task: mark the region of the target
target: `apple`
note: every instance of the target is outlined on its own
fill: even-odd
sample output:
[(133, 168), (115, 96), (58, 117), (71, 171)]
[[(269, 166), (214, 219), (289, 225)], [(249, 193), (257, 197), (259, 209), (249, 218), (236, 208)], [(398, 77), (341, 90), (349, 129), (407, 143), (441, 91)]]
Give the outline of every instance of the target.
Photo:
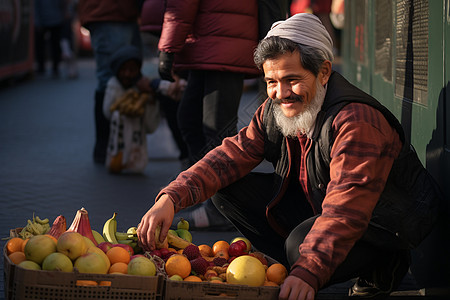
[(59, 252), (55, 252), (50, 254), (43, 260), (42, 265), (42, 270), (56, 271), (71, 272), (73, 271), (73, 264), (70, 258), (63, 254)]
[(134, 251), (132, 247), (130, 245), (126, 244), (122, 244), (118, 243), (120, 244), (113, 244), (112, 247), (119, 247), (123, 248), (129, 252), (130, 256), (133, 256), (134, 255)]
[(229, 256), (233, 257), (234, 256), (240, 256), (248, 253), (247, 250), (247, 244), (242, 240), (238, 240), (230, 244), (228, 251)]
[(244, 237), (236, 237), (231, 241), (230, 245), (234, 242), (239, 241), (237, 240), (242, 240), (246, 243), (247, 247), (247, 251), (248, 253), (251, 249), (252, 245), (249, 239), (248, 239)]
[(87, 247), (88, 248), (92, 246), (96, 246), (95, 245), (88, 237), (84, 236), (83, 237)]
[(140, 254), (136, 254), (130, 257), (130, 261), (134, 259), (134, 258), (141, 257), (146, 257), (144, 255)]
[(52, 253), (56, 252), (57, 248), (55, 243), (50, 237), (43, 235), (37, 235), (30, 238), (26, 244), (24, 249), (24, 253), (27, 260), (33, 261), (38, 264), (41, 265), (46, 256)]
[(178, 281), (183, 281), (183, 279), (180, 275), (176, 274), (175, 274), (171, 276), (170, 275), (169, 280)]
[(86, 245), (84, 237), (80, 234), (78, 232), (66, 231), (59, 238), (56, 246), (58, 252), (62, 253), (67, 256), (74, 262), (80, 256), (85, 254), (87, 250), (87, 245)]
[(80, 256), (75, 260), (74, 267), (75, 268), (81, 273), (107, 274), (109, 268), (102, 256), (98, 253), (92, 252), (88, 252)]
[(25, 260), (18, 264), (18, 266), (29, 270), (41, 270), (41, 269), (40, 265), (33, 261), (29, 260)]
[(96, 246), (100, 249), (106, 254), (106, 252), (110, 249), (111, 249), (113, 244), (109, 242), (108, 242), (104, 241), (106, 242), (102, 242)]
[(161, 248), (160, 250), (159, 248), (160, 256), (161, 258), (165, 258), (170, 252), (167, 248)]
[(258, 258), (261, 262), (264, 265), (268, 266), (268, 262), (266, 258), (265, 259), (265, 255), (261, 252), (253, 252), (248, 255)]
[(157, 256), (161, 258), (162, 258), (162, 255), (160, 250), (158, 249), (156, 249), (152, 251), (151, 250), (150, 254), (153, 255)]
[(109, 269), (111, 264), (109, 259), (107, 255), (101, 249), (96, 246), (92, 246), (94, 247), (90, 247), (87, 249), (87, 253), (92, 252), (99, 254), (104, 260), (108, 267), (108, 271)]
[(149, 259), (146, 257), (136, 257), (128, 263), (128, 274), (132, 275), (149, 276), (155, 276), (156, 274), (156, 267), (154, 263)]

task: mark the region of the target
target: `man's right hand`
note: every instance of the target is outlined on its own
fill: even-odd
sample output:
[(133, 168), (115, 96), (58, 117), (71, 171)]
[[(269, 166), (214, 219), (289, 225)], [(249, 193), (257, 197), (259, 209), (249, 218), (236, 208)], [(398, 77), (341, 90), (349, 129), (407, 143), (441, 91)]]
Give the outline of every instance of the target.
[(172, 53), (164, 52), (160, 52), (159, 57), (159, 62), (158, 71), (161, 78), (162, 79), (173, 82), (176, 80), (174, 80), (172, 71), (174, 60), (174, 54)]
[(155, 230), (158, 225), (161, 225), (160, 240), (162, 243), (167, 235), (169, 229), (172, 223), (174, 215), (174, 205), (171, 199), (167, 194), (163, 194), (159, 199), (147, 212), (142, 218), (140, 223), (137, 229), (137, 233), (141, 247), (146, 251), (150, 251), (155, 249)]

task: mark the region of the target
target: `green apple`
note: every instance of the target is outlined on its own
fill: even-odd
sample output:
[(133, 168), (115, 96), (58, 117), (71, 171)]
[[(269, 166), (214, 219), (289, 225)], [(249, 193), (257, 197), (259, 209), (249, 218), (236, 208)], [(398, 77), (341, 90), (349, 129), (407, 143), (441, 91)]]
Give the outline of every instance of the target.
[(25, 255), (27, 260), (31, 260), (40, 265), (44, 261), (45, 257), (52, 253), (56, 252), (57, 248), (55, 243), (50, 237), (43, 235), (37, 235), (30, 238), (30, 239), (26, 244), (24, 250)]
[(151, 276), (155, 276), (156, 274), (156, 267), (154, 263), (151, 260), (144, 256), (139, 256), (141, 257), (136, 257), (131, 260), (128, 264), (128, 270), (127, 270), (129, 275)]
[(18, 266), (29, 270), (41, 270), (41, 266), (33, 261), (29, 260), (25, 260), (18, 264)]
[(183, 281), (183, 279), (180, 275), (176, 274), (175, 274), (171, 276), (170, 275), (169, 280), (179, 281)]
[(73, 264), (69, 257), (61, 253), (57, 252), (53, 253), (52, 253), (46, 257), (42, 263), (42, 270), (56, 271), (71, 272), (73, 271)]
[(178, 233), (175, 231), (177, 230), (169, 229), (169, 233), (174, 234), (172, 235), (178, 236)]

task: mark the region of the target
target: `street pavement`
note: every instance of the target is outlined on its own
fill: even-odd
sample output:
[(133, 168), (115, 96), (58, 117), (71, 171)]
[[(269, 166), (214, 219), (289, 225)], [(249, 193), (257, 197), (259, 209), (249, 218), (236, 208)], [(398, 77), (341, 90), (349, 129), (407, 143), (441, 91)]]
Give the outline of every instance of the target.
[[(109, 173), (103, 165), (93, 163), (92, 154), (94, 142), (94, 92), (96, 84), (94, 59), (89, 57), (78, 60), (79, 78), (70, 80), (63, 77), (56, 79), (46, 76), (42, 76), (16, 82), (11, 85), (3, 84), (0, 88), (0, 197), (1, 201), (0, 218), (0, 238), (8, 237), (10, 229), (25, 226), (27, 222), (34, 214), (52, 221), (59, 215), (65, 216), (69, 227), (78, 209), (84, 207), (88, 212), (92, 228), (101, 232), (105, 221), (117, 211), (118, 230), (123, 231), (138, 224), (142, 216), (152, 205), (159, 190), (170, 182), (180, 171), (181, 165), (177, 158), (178, 151), (164, 118), (156, 132), (148, 136), (148, 150), (150, 161), (143, 175), (114, 175)], [(239, 128), (247, 124), (258, 104), (255, 100), (257, 93), (255, 89), (244, 92), (239, 115)], [(238, 232), (192, 232), (195, 244), (207, 243), (211, 245), (219, 239), (230, 240), (239, 234)], [(144, 74), (148, 76), (156, 76), (155, 59), (147, 58), (143, 67)], [(0, 298), (4, 296), (3, 260), (1, 260), (1, 275)], [(2, 250), (6, 240), (1, 240)]]

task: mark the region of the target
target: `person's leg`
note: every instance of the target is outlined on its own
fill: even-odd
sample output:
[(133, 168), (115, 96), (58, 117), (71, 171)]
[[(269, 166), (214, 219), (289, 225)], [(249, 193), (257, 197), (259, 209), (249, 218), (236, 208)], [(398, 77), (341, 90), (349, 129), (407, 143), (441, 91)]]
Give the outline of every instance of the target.
[(37, 73), (42, 74), (46, 73), (45, 72), (45, 32), (44, 28), (40, 27), (35, 29), (35, 51), (37, 66)]
[[(390, 292), (398, 286), (406, 273), (409, 265), (409, 251), (399, 248), (400, 244), (396, 238), (387, 232), (369, 225), (367, 232), (360, 241), (356, 242), (344, 261), (339, 265), (326, 286), (338, 283), (344, 282), (357, 277), (361, 277), (357, 284), (352, 288), (351, 295), (357, 297), (372, 297), (376, 296), (382, 299), (388, 296)], [(306, 220), (297, 226), (290, 234), (286, 241), (286, 252), (290, 267), (294, 264), (300, 256), (298, 249), (301, 244), (309, 232), (318, 216)]]
[(53, 77), (59, 77), (59, 66), (61, 59), (61, 45), (60, 47), (61, 35), (62, 25), (57, 25), (59, 26), (55, 26), (49, 27), (50, 35), (50, 41), (52, 64), (52, 73)]
[(163, 95), (158, 94), (157, 97), (160, 102), (161, 107), (163, 111), (169, 127), (175, 142), (180, 152), (179, 158), (180, 162), (188, 158), (188, 152), (186, 144), (183, 139), (178, 125), (177, 117), (177, 113), (179, 105), (179, 102), (168, 97)]
[(238, 111), (243, 89), (244, 79), (244, 75), (240, 73), (213, 71), (205, 71), (205, 87), (203, 99), (203, 131), (205, 138), (205, 147), (200, 154), (201, 157), (216, 146), (221, 144), (223, 138), (237, 134)]
[(236, 228), (240, 233), (251, 241), (253, 247), (287, 266), (287, 263), (284, 248), (285, 239), (276, 232), (269, 224), (266, 217), (266, 207), (272, 199), (273, 191), (274, 174), (254, 173), (250, 173), (245, 177), (216, 193), (211, 199), (214, 204), (217, 208)]
[(198, 160), (198, 155), (204, 147), (205, 141), (202, 128), (203, 108), (203, 102), (202, 104), (204, 85), (204, 75), (203, 71), (193, 70), (189, 72), (186, 89), (180, 102), (177, 115), (179, 129), (188, 149), (190, 163), (193, 164)]

